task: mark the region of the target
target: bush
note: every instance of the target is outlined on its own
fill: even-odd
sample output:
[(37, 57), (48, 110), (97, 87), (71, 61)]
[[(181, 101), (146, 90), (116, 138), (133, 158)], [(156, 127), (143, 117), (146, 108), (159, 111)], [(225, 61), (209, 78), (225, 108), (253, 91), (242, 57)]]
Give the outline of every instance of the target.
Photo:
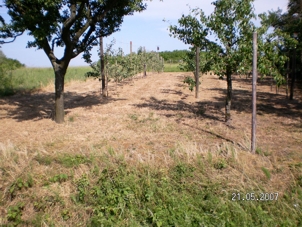
[(25, 65), (20, 63), (18, 60), (6, 58), (4, 54), (1, 52), (2, 53), (0, 56), (0, 96), (5, 96), (14, 94), (14, 91), (12, 81), (12, 71), (19, 68), (24, 67), (25, 67)]

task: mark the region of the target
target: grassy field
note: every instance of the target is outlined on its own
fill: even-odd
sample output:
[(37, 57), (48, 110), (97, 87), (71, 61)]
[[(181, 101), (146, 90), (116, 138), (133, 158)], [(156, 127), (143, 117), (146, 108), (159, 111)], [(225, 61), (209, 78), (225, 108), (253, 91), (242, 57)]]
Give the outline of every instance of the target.
[[(20, 68), (10, 73), (10, 77), (13, 91), (15, 92), (22, 91), (30, 91), (40, 89), (50, 84), (54, 84), (54, 72), (52, 68)], [(92, 69), (89, 67), (70, 67), (67, 72), (65, 82), (69, 82), (72, 80), (86, 81), (85, 73)]]
[[(258, 84), (259, 91), (258, 102), (257, 154), (249, 153), (250, 111), (249, 103), (251, 91), (250, 80), (238, 77), (234, 78), (233, 122), (231, 128), (223, 123), (224, 95), (225, 82), (212, 75), (203, 75), (200, 91), (203, 99), (196, 102), (194, 95), (183, 83), (184, 73), (155, 73), (120, 83), (109, 83), (109, 96), (106, 100), (99, 96), (100, 84), (93, 80), (68, 82), (65, 88), (65, 106), (66, 110), (65, 123), (60, 126), (54, 123), (47, 111), (53, 109), (53, 88), (41, 86), (40, 91), (0, 98), (0, 226), (163, 226), (302, 226), (302, 162), (301, 149), (302, 141), (301, 100), (292, 101), (289, 108), (282, 88), (278, 95), (271, 91), (266, 80)], [(67, 76), (67, 81), (77, 74), (81, 80), (86, 69), (72, 67)], [(41, 78), (49, 72), (45, 85), (52, 83), (51, 69), (34, 69)], [(28, 76), (39, 77), (28, 71)], [(297, 98), (302, 94), (297, 92)]]
[[(12, 94), (16, 92), (25, 91), (29, 91), (38, 90), (50, 84), (54, 84), (54, 73), (52, 68), (21, 68), (14, 71), (10, 72), (9, 78), (11, 86), (8, 91), (1, 91), (0, 93), (6, 94)], [(69, 67), (65, 78), (65, 82), (69, 82), (72, 80), (86, 81), (85, 73), (92, 70), (90, 67)], [(165, 64), (164, 72), (180, 72), (178, 65), (180, 64)]]

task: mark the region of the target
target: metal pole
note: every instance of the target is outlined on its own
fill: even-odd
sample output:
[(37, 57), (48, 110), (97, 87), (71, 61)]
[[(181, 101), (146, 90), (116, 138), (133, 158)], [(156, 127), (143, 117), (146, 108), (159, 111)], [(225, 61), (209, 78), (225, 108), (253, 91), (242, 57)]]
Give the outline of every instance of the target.
[(257, 34), (255, 31), (253, 34), (253, 73), (252, 92), (252, 125), (251, 148), (251, 152), (254, 153), (255, 153), (256, 149), (256, 124), (257, 126), (256, 119), (256, 97), (257, 79)]

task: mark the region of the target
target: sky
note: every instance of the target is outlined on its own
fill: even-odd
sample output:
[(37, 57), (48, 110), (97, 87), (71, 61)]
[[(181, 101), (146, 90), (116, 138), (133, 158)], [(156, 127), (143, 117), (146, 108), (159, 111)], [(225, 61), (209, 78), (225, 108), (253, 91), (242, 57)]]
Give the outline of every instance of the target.
[[(176, 25), (178, 20), (183, 14), (185, 15), (189, 14), (189, 5), (192, 9), (196, 7), (201, 8), (207, 16), (212, 12), (214, 8), (212, 4), (213, 0), (153, 0), (151, 1), (146, 1), (148, 6), (146, 10), (140, 13), (136, 13), (131, 16), (126, 16), (122, 25), (119, 31), (104, 39), (104, 47), (114, 39), (115, 39), (114, 49), (121, 47), (126, 55), (130, 52), (130, 41), (132, 41), (132, 50), (136, 52), (140, 46), (145, 47), (146, 51), (156, 51), (158, 46), (160, 51), (168, 51), (188, 49), (190, 45), (186, 45), (181, 41), (175, 38), (169, 36), (169, 33), (167, 29), (169, 25)], [(4, 44), (1, 49), (7, 57), (19, 60), (22, 63), (29, 67), (51, 67), (51, 65), (43, 50), (38, 50), (34, 48), (26, 48), (27, 42), (33, 38), (25, 34), (22, 36), (17, 38), (15, 42), (8, 44)], [(289, 0), (254, 0), (255, 13), (257, 14), (273, 10), (282, 9), (285, 13), (288, 1)], [(80, 54), (79, 56), (71, 60), (70, 66), (87, 66), (87, 65)], [(97, 47), (94, 47), (92, 51), (92, 61), (98, 61)], [(6, 9), (2, 7), (0, 10), (0, 15), (4, 17), (8, 21), (9, 17), (6, 13)], [(58, 50), (55, 53), (58, 58), (62, 57), (63, 50)]]

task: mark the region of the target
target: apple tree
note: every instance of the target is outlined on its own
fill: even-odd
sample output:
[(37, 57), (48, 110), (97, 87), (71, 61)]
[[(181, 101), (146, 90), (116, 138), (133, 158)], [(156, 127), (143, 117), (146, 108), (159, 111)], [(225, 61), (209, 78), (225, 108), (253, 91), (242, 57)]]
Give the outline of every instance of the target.
[[(97, 44), (100, 37), (105, 37), (119, 30), (125, 15), (131, 15), (135, 12), (140, 12), (146, 9), (146, 4), (141, 0), (42, 0), (4, 0), (4, 4), (8, 11), (11, 21), (10, 23), (4, 23), (3, 17), (1, 19), (0, 40), (2, 44), (5, 38), (13, 38), (25, 32), (29, 35), (33, 37), (33, 41), (28, 41), (27, 47), (31, 47), (43, 50), (49, 59), (55, 74), (55, 122), (60, 123), (64, 122), (64, 80), (67, 69), (71, 60), (81, 54), (86, 61), (90, 64), (90, 50)], [(58, 56), (56, 52), (56, 48), (64, 48), (62, 56)]]

